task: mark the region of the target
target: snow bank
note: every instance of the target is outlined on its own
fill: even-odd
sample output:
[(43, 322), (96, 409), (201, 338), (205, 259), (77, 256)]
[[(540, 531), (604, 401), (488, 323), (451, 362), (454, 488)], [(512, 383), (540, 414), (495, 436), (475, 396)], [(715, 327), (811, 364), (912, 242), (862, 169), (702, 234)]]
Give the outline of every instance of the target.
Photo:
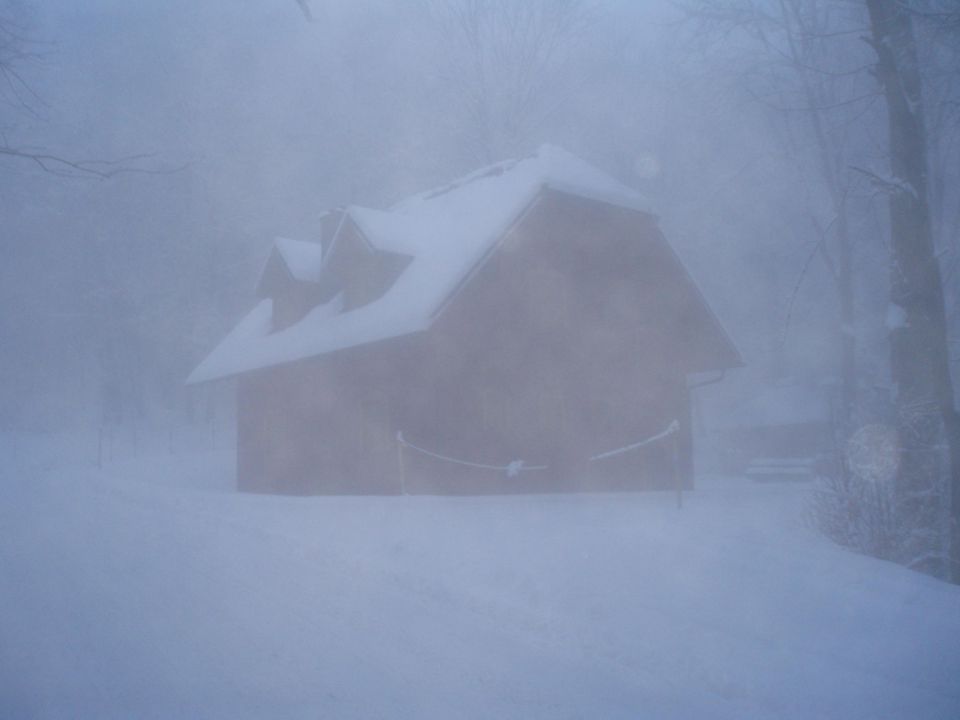
[(564, 718), (798, 718), (957, 718), (960, 712), (960, 589), (829, 545), (803, 528), (801, 488), (703, 480), (679, 512), (669, 494), (485, 497), (291, 498), (239, 495), (214, 490), (230, 472), (230, 457), (157, 455), (95, 470), (82, 447), (74, 454), (19, 443), (16, 453), (2, 447), (6, 500), (1, 506), (0, 717), (65, 718)]

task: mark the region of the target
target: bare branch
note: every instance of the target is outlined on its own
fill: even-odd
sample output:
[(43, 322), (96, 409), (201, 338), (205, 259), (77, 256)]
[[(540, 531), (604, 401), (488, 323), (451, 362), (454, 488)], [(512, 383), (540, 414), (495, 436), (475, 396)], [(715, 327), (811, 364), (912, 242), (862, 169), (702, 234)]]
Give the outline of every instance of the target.
[(784, 326), (780, 342), (781, 347), (785, 346), (791, 325), (793, 312), (796, 304), (796, 299), (813, 260), (819, 252), (823, 241), (821, 239), (813, 245), (811, 252), (809, 253), (802, 266), (788, 301), (787, 309), (784, 321)]
[(179, 172), (189, 167), (189, 163), (167, 168), (138, 167), (136, 163), (154, 158), (152, 154), (140, 154), (109, 160), (73, 160), (46, 152), (20, 149), (5, 144), (0, 146), (0, 156), (10, 157), (32, 162), (46, 172), (63, 177), (92, 177), (107, 179), (123, 174), (141, 174), (164, 175)]
[(904, 193), (916, 196), (916, 190), (904, 181), (890, 178), (884, 178), (868, 170), (854, 166), (850, 166), (850, 169), (869, 178), (875, 187), (887, 193)]
[(313, 21), (314, 19), (309, 4), (308, 0), (296, 0), (304, 15), (307, 21)]

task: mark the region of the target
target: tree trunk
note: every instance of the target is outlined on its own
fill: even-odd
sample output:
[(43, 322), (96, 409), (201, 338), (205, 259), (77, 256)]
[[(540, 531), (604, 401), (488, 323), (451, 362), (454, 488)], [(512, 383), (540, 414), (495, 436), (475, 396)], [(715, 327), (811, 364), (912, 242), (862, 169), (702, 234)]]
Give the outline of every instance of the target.
[(855, 323), (855, 296), (852, 249), (849, 233), (846, 201), (844, 197), (839, 203), (837, 228), (838, 248), (837, 279), (840, 301), (841, 341), (841, 375), (839, 424), (840, 428), (840, 437), (845, 440), (851, 436), (854, 428), (858, 394)]
[[(949, 363), (943, 290), (932, 237), (927, 181), (927, 153), (920, 74), (910, 12), (900, 0), (865, 0), (870, 19), (871, 41), (879, 59), (875, 71), (885, 96), (888, 113), (889, 144), (892, 178), (881, 183), (889, 194), (891, 245), (891, 301), (897, 321), (890, 331), (892, 377), (895, 384), (901, 449), (897, 488), (904, 516), (914, 540), (922, 538), (909, 550), (914, 560), (925, 553), (934, 558), (938, 550), (939, 521), (944, 502), (950, 499), (950, 567), (926, 568), (944, 572), (960, 584), (960, 557), (958, 468), (960, 464), (960, 448)], [(941, 483), (949, 476), (946, 491)]]

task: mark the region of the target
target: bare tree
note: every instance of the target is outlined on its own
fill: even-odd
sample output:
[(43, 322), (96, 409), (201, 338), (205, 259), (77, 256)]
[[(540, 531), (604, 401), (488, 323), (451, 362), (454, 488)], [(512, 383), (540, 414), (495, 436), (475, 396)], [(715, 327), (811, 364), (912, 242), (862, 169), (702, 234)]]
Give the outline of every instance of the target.
[[(711, 26), (748, 35), (760, 51), (750, 79), (757, 98), (801, 122), (814, 142), (820, 178), (833, 201), (833, 219), (822, 229), (817, 251), (826, 249), (826, 229), (835, 237), (834, 254), (822, 253), (838, 285), (843, 333), (841, 361), (843, 391), (839, 451), (848, 446), (843, 437), (851, 435), (857, 374), (853, 327), (854, 281), (861, 271), (854, 258), (850, 232), (850, 199), (856, 173), (869, 180), (871, 192), (888, 198), (891, 248), (889, 335), (900, 453), (889, 496), (860, 491), (861, 484), (844, 459), (827, 493), (818, 498), (821, 514), (824, 506), (843, 497), (840, 507), (873, 503), (827, 519), (836, 526), (837, 518), (860, 522), (866, 513), (900, 525), (898, 533), (883, 532), (887, 540), (896, 536), (897, 549), (886, 548), (882, 555), (960, 582), (960, 443), (949, 364), (947, 318), (931, 210), (930, 139), (923, 81), (934, 73), (922, 65), (914, 31), (914, 20), (953, 33), (958, 16), (954, 5), (932, 0), (868, 0), (856, 4), (825, 0), (701, 0), (688, 6), (695, 17)], [(876, 135), (876, 149), (886, 148), (890, 173), (860, 168), (871, 159), (850, 127), (862, 134), (870, 108), (886, 106), (887, 130)], [(935, 107), (938, 130), (933, 141), (941, 147), (958, 136), (944, 127), (956, 116), (950, 103), (941, 97)], [(941, 211), (946, 207), (951, 170), (949, 162), (935, 177), (935, 198)], [(861, 57), (859, 38), (865, 36), (876, 57)], [(951, 532), (944, 532), (947, 506), (952, 518)], [(945, 552), (943, 538), (952, 536), (952, 550)], [(879, 95), (870, 74), (879, 81)]]
[(835, 423), (841, 440), (855, 431), (858, 388), (856, 314), (855, 234), (852, 215), (857, 180), (849, 167), (858, 149), (853, 127), (862, 133), (862, 117), (877, 95), (866, 79), (864, 53), (857, 47), (849, 48), (848, 35), (859, 28), (848, 8), (830, 0), (695, 0), (683, 6), (702, 31), (715, 38), (729, 39), (732, 33), (748, 39), (748, 44), (735, 44), (745, 89), (756, 101), (771, 109), (783, 134), (784, 145), (795, 163), (808, 171), (816, 190), (825, 189), (829, 205), (825, 208), (808, 190), (808, 212), (813, 233), (809, 256), (790, 295), (781, 343), (785, 342), (796, 296), (813, 259), (818, 255), (836, 288), (838, 301), (840, 389)]
[[(15, 0), (0, 0), (0, 106), (9, 112), (25, 115), (34, 120), (40, 120), (43, 101), (34, 91), (24, 75), (24, 67), (39, 58), (42, 45), (32, 34), (29, 6)], [(158, 168), (145, 164), (154, 156), (147, 154), (138, 154), (112, 159), (93, 159), (73, 158), (24, 142), (17, 143), (11, 139), (0, 117), (0, 157), (31, 163), (46, 172), (56, 175), (107, 178), (126, 173), (168, 173), (182, 168)]]
[(443, 41), (441, 75), (463, 115), (464, 140), (477, 160), (487, 162), (520, 153), (531, 138), (538, 135), (544, 123), (563, 103), (571, 81), (570, 64), (592, 20), (592, 8), (586, 0), (528, 0), (524, 2), (509, 0), (423, 0), (430, 14), (439, 24)]
[(897, 387), (898, 426), (902, 448), (897, 483), (908, 513), (925, 519), (928, 525), (936, 522), (938, 494), (944, 475), (949, 477), (950, 514), (952, 522), (949, 576), (960, 584), (960, 439), (949, 365), (945, 303), (938, 260), (935, 252), (929, 200), (927, 131), (921, 72), (912, 13), (908, 4), (897, 0), (865, 0), (870, 20), (870, 43), (877, 55), (876, 76), (883, 91), (887, 108), (890, 178), (876, 178), (887, 193), (892, 246), (890, 302), (901, 310), (902, 321), (890, 330), (892, 375)]

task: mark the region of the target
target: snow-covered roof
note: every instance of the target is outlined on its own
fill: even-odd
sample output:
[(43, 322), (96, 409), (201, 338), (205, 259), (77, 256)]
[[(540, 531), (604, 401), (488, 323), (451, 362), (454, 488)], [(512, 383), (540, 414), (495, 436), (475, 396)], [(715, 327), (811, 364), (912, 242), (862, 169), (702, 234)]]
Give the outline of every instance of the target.
[[(536, 155), (525, 159), (506, 161), (484, 168), (446, 186), (412, 196), (384, 211), (352, 206), (345, 212), (375, 249), (411, 256), (412, 260), (384, 295), (371, 303), (333, 315), (327, 306), (316, 308), (291, 327), (271, 333), (269, 300), (260, 303), (192, 373), (187, 382), (201, 382), (425, 330), (456, 287), (547, 187), (615, 205), (650, 212), (647, 203), (638, 193), (559, 147), (542, 146)], [(296, 243), (290, 259), (283, 255), (289, 267), (312, 271), (314, 258)]]
[(296, 240), (278, 237), (274, 241), (274, 246), (294, 279), (307, 282), (314, 282), (318, 280), (323, 264), (323, 249), (319, 243)]

